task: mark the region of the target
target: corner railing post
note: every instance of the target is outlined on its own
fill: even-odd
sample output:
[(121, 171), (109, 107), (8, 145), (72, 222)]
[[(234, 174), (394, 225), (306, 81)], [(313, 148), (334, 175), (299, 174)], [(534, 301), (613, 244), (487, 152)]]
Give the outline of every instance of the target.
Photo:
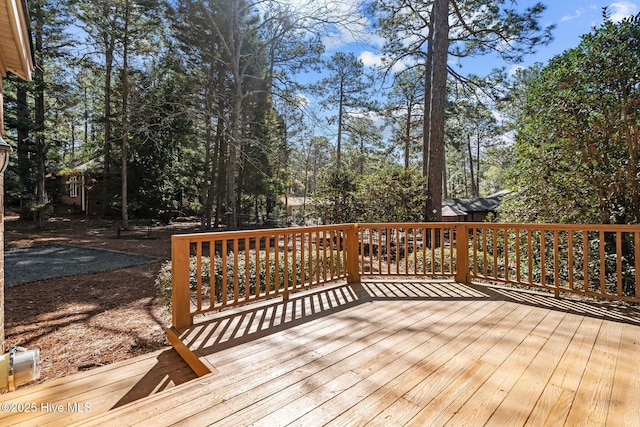
[(456, 261), (456, 269), (455, 278), (456, 282), (466, 284), (468, 283), (469, 261), (469, 250), (468, 229), (465, 223), (457, 223), (455, 227), (456, 241), (455, 239)]
[(190, 267), (189, 263), (190, 249), (189, 241), (178, 236), (172, 236), (172, 321), (173, 327), (179, 330), (191, 326), (192, 322), (190, 312)]
[(359, 262), (359, 252), (358, 229), (358, 224), (351, 224), (348, 229), (346, 246), (347, 250), (347, 283), (356, 283), (360, 281)]

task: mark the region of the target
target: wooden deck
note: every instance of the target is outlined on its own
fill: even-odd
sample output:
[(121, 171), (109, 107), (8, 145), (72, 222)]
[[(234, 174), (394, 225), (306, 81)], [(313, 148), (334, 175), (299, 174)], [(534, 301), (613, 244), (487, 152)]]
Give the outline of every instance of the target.
[(10, 393), (0, 394), (0, 426), (40, 426), (49, 425), (59, 427), (100, 415), (148, 396), (159, 393), (196, 378), (195, 374), (172, 348), (167, 348), (122, 362), (90, 370), (33, 386), (26, 386)]
[[(449, 282), (368, 282), (357, 285), (338, 284), (295, 295), (289, 301), (271, 300), (236, 309), (203, 319), (180, 335), (186, 345), (215, 370), (211, 374), (125, 404), (108, 403), (109, 412), (81, 414), (67, 421), (87, 425), (226, 425), (230, 426), (255, 425), (341, 426), (348, 425), (494, 425), (498, 426), (549, 425), (640, 426), (640, 311), (615, 304), (585, 303), (513, 290), (462, 285)], [(74, 401), (98, 405), (102, 396), (78, 392)], [(19, 401), (14, 395), (4, 395), (3, 401)], [(48, 414), (38, 414), (44, 422)]]

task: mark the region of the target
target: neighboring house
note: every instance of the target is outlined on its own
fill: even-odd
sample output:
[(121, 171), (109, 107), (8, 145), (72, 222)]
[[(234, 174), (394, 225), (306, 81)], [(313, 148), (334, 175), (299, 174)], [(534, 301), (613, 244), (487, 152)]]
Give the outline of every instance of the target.
[[(466, 221), (467, 212), (461, 210), (453, 206), (443, 205), (447, 202), (443, 200), (442, 215), (442, 220), (448, 222), (462, 222)], [(446, 199), (449, 200), (451, 199)]]
[(281, 204), (286, 206), (286, 217), (294, 217), (311, 209), (312, 205), (310, 198), (300, 197), (290, 197), (286, 198), (281, 196), (280, 201)]
[(496, 216), (502, 199), (508, 192), (507, 189), (486, 197), (468, 198), (454, 198), (444, 199), (442, 213), (443, 221), (485, 222), (489, 214)]
[(99, 199), (100, 193), (100, 183), (102, 178), (101, 165), (100, 161), (96, 160), (91, 160), (87, 162), (78, 164), (70, 169), (59, 175), (61, 188), (61, 201), (64, 205), (77, 207), (82, 213), (95, 215), (100, 213)]

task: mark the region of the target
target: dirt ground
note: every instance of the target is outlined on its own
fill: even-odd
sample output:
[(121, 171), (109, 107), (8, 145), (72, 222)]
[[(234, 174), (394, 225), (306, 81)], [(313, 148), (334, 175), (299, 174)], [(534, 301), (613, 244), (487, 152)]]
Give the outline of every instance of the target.
[[(169, 310), (156, 295), (154, 282), (161, 265), (160, 261), (148, 264), (116, 270), (72, 276), (19, 284), (5, 289), (5, 344), (40, 349), (42, 367), (41, 382), (123, 360), (167, 346), (165, 331), (172, 321)], [(165, 226), (153, 226), (151, 238), (146, 238), (146, 232), (128, 232), (117, 239), (115, 222), (85, 217), (51, 218), (41, 230), (31, 222), (20, 221), (16, 216), (6, 215), (5, 220), (5, 250), (57, 243), (63, 243), (100, 249), (108, 249), (154, 256), (164, 260), (170, 259), (170, 235), (197, 231), (197, 222), (185, 221)]]

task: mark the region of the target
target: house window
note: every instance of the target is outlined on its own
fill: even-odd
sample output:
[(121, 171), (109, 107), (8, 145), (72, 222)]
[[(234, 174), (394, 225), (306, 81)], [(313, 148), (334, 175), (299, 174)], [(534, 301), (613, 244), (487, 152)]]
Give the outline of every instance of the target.
[(78, 178), (77, 176), (73, 176), (69, 179), (68, 183), (69, 189), (69, 197), (77, 197), (78, 195)]

